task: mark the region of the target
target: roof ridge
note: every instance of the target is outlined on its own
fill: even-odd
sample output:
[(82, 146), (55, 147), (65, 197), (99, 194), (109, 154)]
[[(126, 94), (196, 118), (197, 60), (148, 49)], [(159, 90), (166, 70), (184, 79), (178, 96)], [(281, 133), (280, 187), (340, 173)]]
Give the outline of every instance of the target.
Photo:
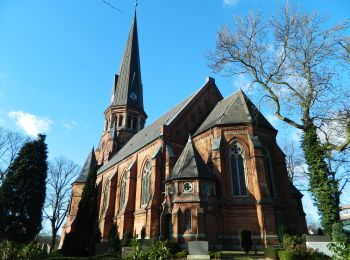
[[(231, 102), (229, 102), (229, 103), (226, 107), (224, 111), (221, 115), (218, 121), (217, 122), (217, 123), (221, 123), (221, 121), (226, 113), (229, 109), (233, 103), (237, 98), (238, 94), (238, 91), (236, 91), (231, 95), (233, 96)], [(222, 100), (223, 101), (226, 99)]]
[(196, 95), (210, 83), (215, 83), (215, 79), (214, 79), (210, 77), (208, 77), (205, 82), (203, 86), (202, 84), (202, 88), (201, 86), (196, 92), (189, 96), (191, 97), (182, 108), (182, 109), (179, 110), (174, 116), (166, 125), (169, 125), (174, 120), (191, 101)]

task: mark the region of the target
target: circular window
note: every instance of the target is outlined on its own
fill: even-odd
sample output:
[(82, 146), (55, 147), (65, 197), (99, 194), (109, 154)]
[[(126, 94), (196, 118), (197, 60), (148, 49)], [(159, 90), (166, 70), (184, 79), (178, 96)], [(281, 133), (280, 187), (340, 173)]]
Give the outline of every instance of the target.
[(193, 183), (191, 182), (185, 182), (184, 185), (184, 192), (192, 192), (193, 190)]

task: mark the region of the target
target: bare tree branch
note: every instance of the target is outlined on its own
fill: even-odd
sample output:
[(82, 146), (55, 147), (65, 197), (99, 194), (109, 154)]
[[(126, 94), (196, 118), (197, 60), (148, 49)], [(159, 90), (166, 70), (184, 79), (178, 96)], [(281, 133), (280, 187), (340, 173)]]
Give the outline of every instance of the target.
[(50, 221), (52, 234), (51, 245), (51, 250), (53, 249), (56, 241), (57, 233), (63, 222), (68, 212), (68, 207), (70, 195), (71, 184), (79, 173), (79, 166), (73, 162), (69, 160), (64, 157), (59, 157), (49, 162), (49, 166), (47, 182), (47, 193), (45, 207), (43, 211), (44, 217)]

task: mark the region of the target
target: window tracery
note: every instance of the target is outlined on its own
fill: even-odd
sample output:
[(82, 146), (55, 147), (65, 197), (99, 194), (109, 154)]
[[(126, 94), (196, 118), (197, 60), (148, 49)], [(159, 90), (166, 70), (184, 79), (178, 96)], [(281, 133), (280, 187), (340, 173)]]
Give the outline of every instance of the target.
[(246, 169), (244, 156), (244, 152), (242, 147), (239, 143), (235, 142), (231, 145), (230, 157), (231, 169), (232, 184), (233, 192), (234, 197), (235, 196), (243, 196), (247, 195), (246, 178)]
[(145, 164), (143, 169), (142, 176), (142, 192), (141, 205), (145, 205), (148, 203), (150, 195), (150, 191), (151, 175), (151, 163), (149, 159)]

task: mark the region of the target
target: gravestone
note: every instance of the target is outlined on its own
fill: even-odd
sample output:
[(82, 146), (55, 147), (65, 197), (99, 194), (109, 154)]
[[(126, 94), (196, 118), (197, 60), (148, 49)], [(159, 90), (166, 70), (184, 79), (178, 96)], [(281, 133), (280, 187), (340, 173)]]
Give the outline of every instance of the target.
[(333, 256), (333, 253), (328, 249), (328, 245), (332, 243), (329, 237), (324, 235), (325, 236), (313, 235), (307, 235), (306, 238), (306, 246), (307, 248), (311, 248), (329, 256)]
[(126, 257), (128, 255), (132, 252), (132, 247), (122, 247), (122, 258)]
[(145, 252), (146, 251), (153, 245), (154, 241), (154, 239), (143, 239), (141, 243), (142, 243), (142, 248)]
[(187, 255), (187, 259), (210, 259), (210, 255), (208, 255), (208, 242), (206, 241), (189, 241), (188, 244), (189, 255)]

